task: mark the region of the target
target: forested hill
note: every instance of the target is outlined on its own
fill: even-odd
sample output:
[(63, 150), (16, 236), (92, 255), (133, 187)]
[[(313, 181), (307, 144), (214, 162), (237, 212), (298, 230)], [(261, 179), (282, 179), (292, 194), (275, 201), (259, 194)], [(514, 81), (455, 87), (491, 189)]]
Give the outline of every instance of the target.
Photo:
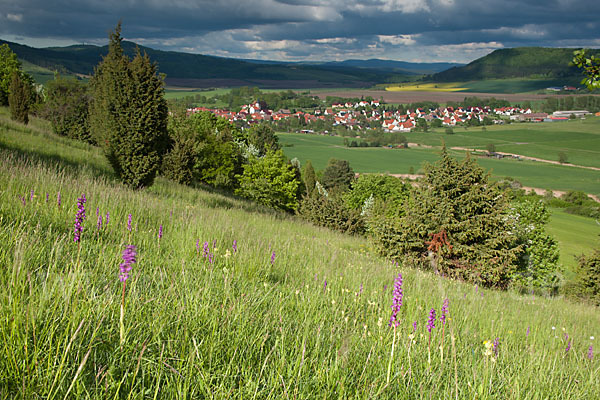
[[(130, 56), (134, 55), (137, 47), (148, 54), (152, 61), (157, 62), (160, 72), (166, 74), (168, 79), (179, 80), (200, 80), (221, 79), (245, 81), (251, 80), (288, 81), (308, 81), (332, 85), (336, 84), (344, 86), (369, 86), (376, 83), (392, 82), (402, 79), (402, 75), (395, 72), (372, 68), (340, 67), (332, 68), (325, 66), (290, 64), (281, 64), (249, 62), (240, 60), (195, 54), (157, 50), (124, 41), (122, 45), (125, 52)], [(0, 44), (7, 43), (20, 59), (41, 67), (65, 73), (91, 75), (95, 67), (108, 51), (108, 46), (78, 45), (63, 47), (36, 48), (0, 40)]]
[[(580, 69), (570, 65), (575, 48), (557, 48), (523, 47), (521, 48), (499, 49), (462, 67), (456, 67), (428, 76), (427, 80), (439, 82), (448, 82), (492, 79), (515, 78), (563, 78), (570, 81), (578, 82), (582, 79)], [(600, 54), (600, 50), (592, 50), (592, 54)]]

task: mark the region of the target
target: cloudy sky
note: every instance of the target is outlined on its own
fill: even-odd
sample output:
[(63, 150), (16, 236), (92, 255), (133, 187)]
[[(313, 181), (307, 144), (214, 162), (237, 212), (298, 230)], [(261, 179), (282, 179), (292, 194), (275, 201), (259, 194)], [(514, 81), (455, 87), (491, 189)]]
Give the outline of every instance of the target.
[(566, 47), (600, 47), (600, 1), (594, 0), (426, 0), (98, 0), (0, 0), (0, 38), (37, 47), (82, 43), (107, 44), (108, 31), (122, 18), (124, 38), (153, 48), (238, 58), (290, 61), (312, 60), (317, 61), (376, 58), (417, 62), (447, 61), (452, 62), (469, 62), (499, 48), (525, 46)]

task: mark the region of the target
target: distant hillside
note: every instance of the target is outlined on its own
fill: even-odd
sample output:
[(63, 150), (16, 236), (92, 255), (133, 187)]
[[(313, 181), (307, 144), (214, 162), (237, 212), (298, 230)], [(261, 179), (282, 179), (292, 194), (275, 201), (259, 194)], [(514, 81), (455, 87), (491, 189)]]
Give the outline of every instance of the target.
[(350, 67), (374, 69), (378, 69), (384, 71), (403, 73), (420, 74), (430, 74), (440, 72), (455, 67), (463, 66), (466, 64), (440, 62), (436, 63), (416, 63), (401, 61), (374, 59), (369, 59), (367, 60), (347, 60), (339, 62), (329, 62), (321, 64), (320, 65), (328, 67)]
[(402, 61), (375, 59), (369, 59), (365, 60), (353, 59), (343, 61), (325, 62), (313, 62), (309, 61), (303, 62), (290, 62), (272, 61), (244, 59), (244, 61), (261, 64), (298, 65), (318, 66), (328, 68), (359, 68), (368, 69), (405, 74), (416, 75), (431, 74), (443, 71), (453, 67), (463, 66), (466, 64), (441, 62), (433, 63), (417, 63)]
[[(438, 82), (449, 82), (493, 79), (516, 78), (525, 78), (564, 79), (569, 82), (579, 82), (582, 78), (579, 69), (570, 65), (573, 55), (574, 48), (556, 48), (524, 47), (523, 48), (501, 49), (495, 51), (464, 66), (451, 68), (445, 71), (433, 74), (425, 79)], [(595, 50), (594, 53), (600, 54), (600, 50)]]
[[(139, 45), (140, 50), (147, 53), (159, 66), (159, 71), (167, 75), (167, 83), (171, 82), (180, 86), (225, 85), (229, 82), (234, 86), (255, 84), (265, 87), (282, 85), (282, 81), (290, 87), (302, 86), (304, 81), (308, 87), (329, 86), (371, 86), (377, 83), (399, 81), (402, 75), (392, 71), (354, 67), (332, 68), (314, 65), (266, 63), (262, 64), (232, 59), (185, 53), (157, 50)], [(40, 49), (0, 40), (0, 43), (7, 43), (20, 59), (46, 69), (67, 73), (91, 75), (95, 67), (108, 51), (108, 46), (76, 45), (65, 47), (52, 47)], [(135, 53), (136, 44), (125, 40), (122, 44), (126, 54), (132, 57)]]

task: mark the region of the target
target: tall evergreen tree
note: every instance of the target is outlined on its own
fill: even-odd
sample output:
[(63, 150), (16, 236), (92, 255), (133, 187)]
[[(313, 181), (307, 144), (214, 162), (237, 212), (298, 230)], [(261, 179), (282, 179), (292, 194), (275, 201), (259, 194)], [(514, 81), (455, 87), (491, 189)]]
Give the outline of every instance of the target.
[(10, 48), (5, 42), (4, 44), (0, 45), (0, 106), (4, 106), (8, 105), (9, 86), (11, 85), (14, 72), (19, 72), (21, 65), (15, 53)]
[(29, 122), (28, 115), (30, 106), (31, 92), (31, 88), (28, 82), (23, 79), (19, 71), (13, 71), (9, 91), (8, 100), (10, 108), (11, 119), (26, 124)]
[(168, 144), (167, 125), (167, 104), (164, 98), (163, 78), (157, 75), (156, 65), (151, 63), (147, 55), (142, 55), (139, 50), (131, 62), (124, 53), (121, 44), (121, 23), (110, 35), (109, 52), (96, 69), (91, 84), (93, 96), (89, 114), (92, 137), (102, 147), (117, 176), (127, 185), (133, 188), (139, 188), (151, 185), (158, 170), (164, 153)]
[(304, 185), (306, 189), (306, 195), (309, 196), (314, 192), (316, 183), (317, 181), (317, 177), (313, 165), (309, 159), (306, 163), (302, 172), (303, 182), (304, 180)]

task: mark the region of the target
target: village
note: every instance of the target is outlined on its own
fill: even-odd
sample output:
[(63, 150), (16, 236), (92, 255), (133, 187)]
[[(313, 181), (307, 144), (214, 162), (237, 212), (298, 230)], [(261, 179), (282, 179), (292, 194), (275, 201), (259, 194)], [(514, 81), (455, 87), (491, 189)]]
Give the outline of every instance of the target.
[[(306, 111), (282, 109), (275, 111), (268, 109), (264, 103), (259, 101), (242, 106), (240, 111), (236, 112), (225, 109), (201, 107), (187, 108), (188, 114), (208, 111), (233, 123), (248, 125), (264, 122), (277, 122), (294, 118), (298, 120), (304, 129), (297, 130), (306, 133), (315, 133), (316, 129), (311, 129), (311, 125), (320, 121), (324, 123), (329, 122), (333, 127), (340, 126), (350, 130), (358, 130), (380, 128), (387, 132), (410, 132), (426, 125), (433, 127), (452, 127), (463, 125), (484, 125), (503, 124), (509, 122), (559, 122), (574, 118), (584, 118), (591, 113), (585, 110), (557, 111), (551, 114), (539, 112), (533, 112), (530, 108), (508, 107), (492, 108), (488, 106), (466, 107), (453, 107), (449, 106), (432, 109), (419, 108), (404, 110), (391, 111), (383, 107), (378, 100), (353, 102), (335, 103), (326, 109), (316, 108), (311, 111)], [(329, 131), (319, 131), (325, 134)]]

